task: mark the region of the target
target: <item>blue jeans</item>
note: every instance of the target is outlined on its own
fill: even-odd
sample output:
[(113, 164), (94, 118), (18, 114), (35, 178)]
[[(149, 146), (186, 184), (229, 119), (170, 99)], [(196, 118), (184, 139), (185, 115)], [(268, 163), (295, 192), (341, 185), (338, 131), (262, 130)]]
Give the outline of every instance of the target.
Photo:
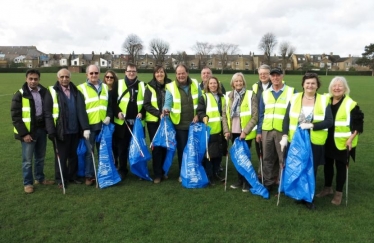
[(34, 173), (35, 179), (41, 182), (45, 180), (44, 171), (44, 163), (46, 151), (46, 147), (47, 141), (46, 132), (44, 128), (37, 128), (36, 132), (34, 137), (32, 137), (34, 141), (29, 143), (21, 141), (22, 149), (22, 165), (23, 181), (24, 185), (32, 185), (34, 180), (33, 181), (32, 163), (33, 155), (34, 157)]
[(95, 176), (94, 165), (93, 167), (94, 158), (91, 156), (93, 155), (94, 157), (94, 152), (95, 144), (97, 149), (99, 152), (99, 143), (96, 143), (96, 137), (100, 132), (100, 130), (96, 131), (91, 131), (89, 139), (89, 143), (86, 143), (87, 149), (87, 151), (85, 157), (85, 177), (88, 178), (94, 178)]

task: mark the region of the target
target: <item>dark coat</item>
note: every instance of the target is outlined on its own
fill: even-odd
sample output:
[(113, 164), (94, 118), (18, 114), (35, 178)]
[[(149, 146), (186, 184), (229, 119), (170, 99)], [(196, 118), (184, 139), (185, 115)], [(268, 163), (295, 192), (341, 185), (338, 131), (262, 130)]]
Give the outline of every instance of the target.
[(143, 106), (146, 111), (153, 115), (159, 118), (162, 112), (162, 107), (164, 106), (165, 98), (165, 92), (166, 94), (165, 86), (167, 84), (171, 82), (171, 80), (169, 79), (165, 79), (164, 84), (164, 85), (162, 85), (156, 80), (152, 79), (148, 84), (150, 86), (155, 90), (157, 98), (158, 109), (155, 108), (151, 103), (151, 99), (152, 95), (151, 91), (147, 88), (145, 90), (144, 98), (144, 102)]
[[(35, 103), (32, 95), (26, 82), (25, 82), (21, 89), (23, 90), (23, 94), (18, 90), (13, 96), (11, 106), (11, 112), (12, 122), (18, 133), (18, 134), (15, 133), (14, 135), (16, 139), (21, 140), (24, 136), (29, 135), (32, 137), (35, 137), (35, 133), (37, 128), (45, 128), (46, 124), (45, 123), (45, 107), (44, 103), (46, 98), (50, 97), (50, 94), (45, 87), (39, 84), (40, 90), (39, 92), (41, 96), (43, 107), (42, 119), (37, 120), (36, 114)], [(27, 129), (25, 124), (22, 119), (22, 97), (30, 100), (31, 115), (30, 132)]]
[[(53, 110), (53, 99), (51, 95), (47, 97), (45, 101), (47, 133), (50, 134), (56, 134), (59, 140), (63, 140), (63, 136), (65, 132), (66, 125), (69, 118), (66, 114), (67, 114), (68, 105), (63, 97), (64, 93), (58, 81), (57, 81), (53, 87), (56, 92), (58, 102), (59, 106), (59, 116), (57, 120), (56, 125), (54, 124), (54, 120), (52, 116)], [(78, 118), (79, 127), (82, 131), (90, 129), (88, 118), (85, 107), (85, 102), (82, 93), (78, 91), (77, 87), (71, 82), (69, 83), (70, 93), (71, 97), (74, 97), (75, 101), (77, 118)]]

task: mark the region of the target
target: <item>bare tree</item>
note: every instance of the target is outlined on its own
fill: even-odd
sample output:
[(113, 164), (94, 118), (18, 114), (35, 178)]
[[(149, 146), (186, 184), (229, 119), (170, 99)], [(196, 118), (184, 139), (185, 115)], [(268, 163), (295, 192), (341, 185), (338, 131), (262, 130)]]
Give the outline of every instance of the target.
[(202, 69), (204, 65), (205, 67), (206, 65), (206, 63), (209, 58), (209, 56), (214, 48), (214, 45), (211, 44), (207, 42), (196, 42), (196, 43), (192, 48), (195, 52), (195, 54), (199, 56), (199, 69)]
[(138, 36), (134, 34), (130, 34), (125, 40), (122, 46), (124, 52), (128, 54), (129, 56), (129, 62), (134, 62), (132, 63), (136, 64), (137, 58), (143, 48), (142, 40)]
[(165, 60), (165, 56), (168, 52), (170, 47), (169, 43), (160, 39), (152, 39), (149, 47), (157, 65), (163, 65)]
[(281, 42), (279, 48), (280, 54), (282, 58), (282, 68), (284, 74), (285, 72), (287, 63), (291, 58), (291, 57), (295, 51), (296, 50), (294, 46), (293, 46), (287, 41), (283, 41), (285, 42)]
[(217, 44), (215, 47), (216, 54), (221, 64), (221, 74), (223, 74), (223, 70), (228, 68), (227, 67), (230, 60), (231, 61), (232, 56), (238, 53), (239, 50), (238, 45), (233, 44), (229, 43), (219, 43), (221, 44)]
[(277, 40), (274, 34), (270, 33), (266, 33), (261, 39), (258, 48), (264, 52), (265, 60), (264, 60), (266, 64), (271, 65), (270, 61), (270, 57), (272, 52), (274, 48), (277, 43)]
[(188, 56), (186, 52), (184, 51), (177, 51), (177, 54), (173, 55), (172, 54), (172, 59), (174, 59), (173, 61), (173, 65), (174, 69), (178, 64), (183, 64), (187, 65), (188, 60)]

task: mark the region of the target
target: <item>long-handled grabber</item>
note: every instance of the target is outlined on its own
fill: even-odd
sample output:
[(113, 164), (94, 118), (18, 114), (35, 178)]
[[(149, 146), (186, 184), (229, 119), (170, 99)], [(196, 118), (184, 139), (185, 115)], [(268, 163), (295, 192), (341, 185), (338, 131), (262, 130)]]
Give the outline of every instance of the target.
[[(226, 191), (227, 185), (227, 181), (228, 167), (228, 163), (229, 153), (227, 148), (227, 150), (226, 158), (225, 173), (225, 184), (224, 191)], [(228, 148), (229, 142), (226, 138), (227, 142), (227, 146)]]
[[(131, 129), (126, 121), (126, 119), (124, 122), (126, 125), (131, 135), (134, 140), (135, 143), (138, 148), (138, 150), (139, 150), (142, 157), (144, 157), (144, 155), (140, 147), (139, 143), (137, 139), (133, 134)], [(123, 118), (125, 119), (125, 115), (122, 113)]]
[(263, 168), (263, 152), (262, 145), (262, 141), (260, 141), (259, 144), (259, 154), (260, 166), (261, 176), (261, 180), (262, 184), (264, 183)]
[(346, 148), (347, 148), (347, 156), (346, 171), (346, 207), (348, 203), (348, 182), (349, 182), (348, 178), (349, 172), (348, 174), (349, 170), (349, 167), (350, 153), (348, 145)]
[(64, 195), (65, 193), (65, 187), (63, 174), (62, 170), (61, 163), (58, 150), (57, 145), (57, 141), (55, 137), (54, 142), (55, 151), (59, 167), (60, 174), (62, 186), (63, 192)]
[(95, 158), (93, 150), (93, 148), (90, 143), (89, 140), (85, 140), (87, 148), (89, 148), (90, 149), (93, 163), (95, 178), (96, 184), (96, 188), (98, 188), (98, 183), (97, 176), (96, 167)]

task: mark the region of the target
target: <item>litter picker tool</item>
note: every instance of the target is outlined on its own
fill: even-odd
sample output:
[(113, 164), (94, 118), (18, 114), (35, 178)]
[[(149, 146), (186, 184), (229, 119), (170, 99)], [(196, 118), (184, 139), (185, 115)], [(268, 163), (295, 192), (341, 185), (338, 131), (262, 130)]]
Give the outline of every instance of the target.
[[(131, 135), (134, 140), (135, 143), (139, 150), (142, 157), (144, 157), (144, 155), (141, 149), (137, 139), (136, 138), (133, 134), (131, 129), (126, 121), (126, 119), (124, 122), (126, 125)], [(121, 112), (123, 119), (125, 119), (125, 115), (122, 113)]]
[(93, 148), (90, 143), (89, 140), (85, 139), (87, 140), (85, 140), (87, 148), (89, 148), (90, 149), (93, 163), (94, 170), (95, 176), (96, 188), (98, 188), (97, 174), (96, 169), (95, 157), (94, 155)]
[(260, 141), (259, 144), (259, 154), (260, 166), (261, 176), (261, 180), (262, 184), (264, 183), (263, 168), (263, 154), (262, 141)]
[(348, 174), (349, 170), (349, 167), (350, 153), (348, 145), (346, 148), (347, 148), (347, 156), (346, 171), (346, 207), (348, 203), (348, 182), (349, 182), (348, 178), (349, 172)]
[(63, 194), (65, 194), (65, 187), (63, 175), (61, 164), (61, 163), (58, 150), (57, 145), (57, 141), (55, 137), (54, 142), (55, 151), (59, 167), (60, 175), (62, 184)]

